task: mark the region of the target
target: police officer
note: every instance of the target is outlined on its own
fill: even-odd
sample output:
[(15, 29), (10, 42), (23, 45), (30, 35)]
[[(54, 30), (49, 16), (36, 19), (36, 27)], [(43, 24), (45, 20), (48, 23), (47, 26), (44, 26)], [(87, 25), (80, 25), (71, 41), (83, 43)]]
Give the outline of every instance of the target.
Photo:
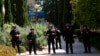
[(62, 49), (61, 44), (61, 40), (60, 36), (61, 38), (61, 33), (59, 29), (55, 27), (56, 37), (56, 49), (58, 49), (58, 45), (59, 43), (59, 48)]
[(31, 56), (32, 50), (33, 48), (34, 51), (35, 56), (37, 54), (36, 51), (37, 47), (36, 49), (36, 34), (34, 33), (34, 29), (32, 28), (29, 30), (32, 31), (28, 34), (27, 38), (29, 42), (29, 53)]
[(51, 25), (50, 24), (49, 29), (46, 34), (48, 36), (47, 41), (48, 39), (48, 51), (50, 55), (50, 47), (52, 43), (53, 53), (56, 54), (55, 49), (54, 43), (55, 45), (54, 41), (55, 35), (56, 34), (54, 30), (53, 31), (53, 26)]
[(20, 52), (20, 46), (19, 46), (21, 42), (19, 39), (20, 35), (20, 33), (16, 28), (16, 26), (12, 26), (12, 31), (11, 29), (10, 35), (12, 38), (11, 37), (12, 46), (14, 49), (16, 45), (17, 46), (18, 52), (19, 54)]
[(90, 31), (87, 27), (87, 25), (83, 25), (81, 33), (84, 46), (85, 53), (91, 53), (91, 49), (90, 42)]
[(69, 52), (69, 48), (72, 54), (73, 54), (73, 45), (72, 45), (74, 42), (73, 36), (74, 30), (73, 32), (72, 28), (70, 24), (68, 24), (67, 23), (66, 28), (63, 33), (63, 35), (66, 45), (66, 52), (68, 55)]

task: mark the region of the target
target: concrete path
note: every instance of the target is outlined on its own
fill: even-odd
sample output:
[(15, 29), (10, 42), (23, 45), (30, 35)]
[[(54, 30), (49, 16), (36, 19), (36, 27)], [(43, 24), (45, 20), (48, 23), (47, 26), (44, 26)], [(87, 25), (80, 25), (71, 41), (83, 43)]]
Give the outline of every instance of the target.
[[(34, 54), (33, 52), (32, 55), (28, 55), (30, 54), (28, 52), (20, 54), (20, 55), (17, 54), (17, 56), (96, 56), (100, 56), (100, 52), (96, 50), (96, 49), (92, 47), (92, 53), (91, 54), (85, 53), (84, 52), (84, 48), (82, 43), (81, 43), (76, 39), (75, 38), (75, 43), (73, 44), (74, 54), (66, 54), (65, 51), (66, 47), (65, 49), (65, 43), (63, 39), (62, 40), (62, 49), (57, 49), (56, 52), (58, 54), (53, 54), (53, 52), (50, 53), (52, 54), (48, 54), (48, 51), (46, 47), (44, 50), (36, 52), (39, 54), (35, 55)], [(51, 49), (51, 51), (52, 51), (52, 50)]]

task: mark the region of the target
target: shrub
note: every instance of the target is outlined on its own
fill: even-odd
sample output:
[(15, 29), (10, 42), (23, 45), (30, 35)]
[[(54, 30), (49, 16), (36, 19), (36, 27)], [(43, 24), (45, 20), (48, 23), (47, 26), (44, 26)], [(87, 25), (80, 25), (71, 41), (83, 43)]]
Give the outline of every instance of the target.
[[(26, 48), (24, 46), (20, 46), (20, 51), (21, 53), (25, 53), (26, 52)], [(17, 47), (16, 48), (16, 52), (18, 52)]]
[[(32, 26), (35, 30), (35, 32), (37, 36), (37, 47), (38, 49), (42, 49), (43, 47), (47, 45), (45, 34), (46, 29), (47, 30), (46, 26), (38, 23), (34, 24), (32, 24)], [(26, 37), (30, 31), (30, 28), (32, 27), (26, 27), (26, 28), (19, 30), (22, 31), (21, 34), (21, 39), (23, 43), (22, 44), (24, 47), (25, 45), (27, 49), (28, 45), (27, 47), (28, 44), (28, 41)]]
[(75, 32), (74, 32), (77, 36), (80, 42), (82, 41), (81, 32), (80, 34), (80, 29), (75, 29)]
[[(47, 45), (47, 42), (46, 43), (47, 39), (45, 35), (45, 33), (47, 31), (47, 27), (44, 25), (38, 23), (37, 24), (33, 25), (34, 28), (35, 28), (36, 31), (36, 34), (37, 34), (37, 46), (40, 49)], [(34, 26), (35, 26), (35, 27)]]
[[(43, 47), (47, 45), (45, 34), (45, 33), (47, 30), (46, 26), (42, 24), (38, 23), (34, 24), (31, 24), (31, 25), (35, 30), (35, 32), (37, 36), (37, 45), (38, 49), (42, 49)], [(12, 45), (11, 44), (10, 38), (11, 38), (9, 35), (9, 34), (11, 30), (11, 28), (13, 24), (4, 24), (4, 29), (1, 33), (0, 31), (0, 44), (4, 44), (8, 46)], [(30, 28), (30, 26), (24, 27), (23, 28), (17, 25), (16, 26), (18, 30), (19, 30), (21, 35), (20, 40), (22, 40), (22, 41), (21, 45), (25, 47), (26, 48), (28, 48), (28, 41), (26, 37), (30, 31), (31, 26)]]
[[(91, 32), (91, 37), (90, 35), (91, 41), (91, 45), (95, 47), (96, 49), (100, 50), (100, 33), (95, 32)], [(75, 32), (78, 36), (80, 43), (82, 40), (82, 38), (80, 34), (80, 30), (75, 30)]]
[(4, 46), (0, 45), (0, 56), (16, 56), (16, 52), (14, 48)]
[(100, 33), (94, 32), (92, 32), (91, 37), (91, 42), (92, 46), (97, 47), (95, 48), (100, 50)]
[(0, 44), (10, 45), (11, 41), (10, 43), (10, 38), (8, 33), (4, 31), (2, 32), (0, 32)]

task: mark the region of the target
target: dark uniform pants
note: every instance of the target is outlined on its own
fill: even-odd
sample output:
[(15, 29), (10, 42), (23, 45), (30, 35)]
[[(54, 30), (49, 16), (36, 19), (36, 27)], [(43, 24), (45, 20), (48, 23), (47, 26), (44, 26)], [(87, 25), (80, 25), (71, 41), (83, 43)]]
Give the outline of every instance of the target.
[(19, 54), (20, 52), (20, 44), (19, 43), (15, 41), (16, 42), (12, 42), (12, 46), (14, 49), (16, 45), (17, 46), (18, 52)]
[(70, 49), (71, 53), (73, 53), (73, 47), (72, 43), (67, 43), (66, 41), (66, 53), (69, 53), (69, 49)]
[(89, 41), (87, 42), (88, 41), (83, 41), (85, 53), (89, 52), (90, 54), (91, 50), (91, 46)]
[(59, 44), (60, 50), (62, 48), (61, 45), (61, 39), (60, 38), (56, 38), (56, 49), (58, 49), (58, 42)]
[(29, 45), (29, 54), (33, 53), (32, 52), (32, 48), (34, 52), (35, 55), (36, 53), (36, 42), (30, 42)]
[(54, 40), (55, 39), (48, 39), (48, 51), (50, 54), (50, 48), (52, 43), (53, 52), (55, 53), (55, 48), (54, 43), (55, 45)]

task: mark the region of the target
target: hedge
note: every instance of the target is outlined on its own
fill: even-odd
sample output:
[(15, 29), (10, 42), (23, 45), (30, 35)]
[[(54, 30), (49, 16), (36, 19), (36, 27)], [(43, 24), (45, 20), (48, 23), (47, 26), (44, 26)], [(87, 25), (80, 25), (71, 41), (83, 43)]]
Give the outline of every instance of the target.
[[(22, 40), (21, 46), (23, 46), (22, 49), (23, 49), (22, 53), (26, 48), (27, 50), (28, 48), (28, 44), (27, 35), (29, 34), (30, 30), (30, 29), (32, 26), (35, 30), (35, 32), (37, 36), (37, 47), (39, 50), (44, 48), (43, 47), (47, 45), (47, 41), (46, 38), (45, 33), (47, 30), (47, 29), (46, 25), (40, 24), (41, 23), (37, 23), (35, 24), (31, 24), (31, 25), (30, 27), (29, 25), (25, 27), (21, 27), (17, 25), (16, 26), (17, 28), (20, 32), (21, 36), (20, 37), (21, 42)], [(10, 38), (9, 34), (11, 30), (11, 28), (13, 24), (4, 24), (4, 28), (3, 26), (4, 30), (0, 31), (0, 44), (5, 44), (3, 45), (11, 46), (11, 41), (10, 40), (11, 36)], [(24, 46), (25, 48), (24, 50)]]
[(16, 52), (14, 48), (5, 46), (4, 45), (0, 45), (0, 56), (16, 56)]
[[(98, 32), (91, 32), (91, 38), (90, 36), (91, 40), (91, 45), (97, 49), (100, 50), (100, 33)], [(80, 34), (80, 30), (78, 29), (79, 30), (75, 30), (75, 34), (79, 35), (78, 36), (79, 41), (82, 42), (81, 35)]]

